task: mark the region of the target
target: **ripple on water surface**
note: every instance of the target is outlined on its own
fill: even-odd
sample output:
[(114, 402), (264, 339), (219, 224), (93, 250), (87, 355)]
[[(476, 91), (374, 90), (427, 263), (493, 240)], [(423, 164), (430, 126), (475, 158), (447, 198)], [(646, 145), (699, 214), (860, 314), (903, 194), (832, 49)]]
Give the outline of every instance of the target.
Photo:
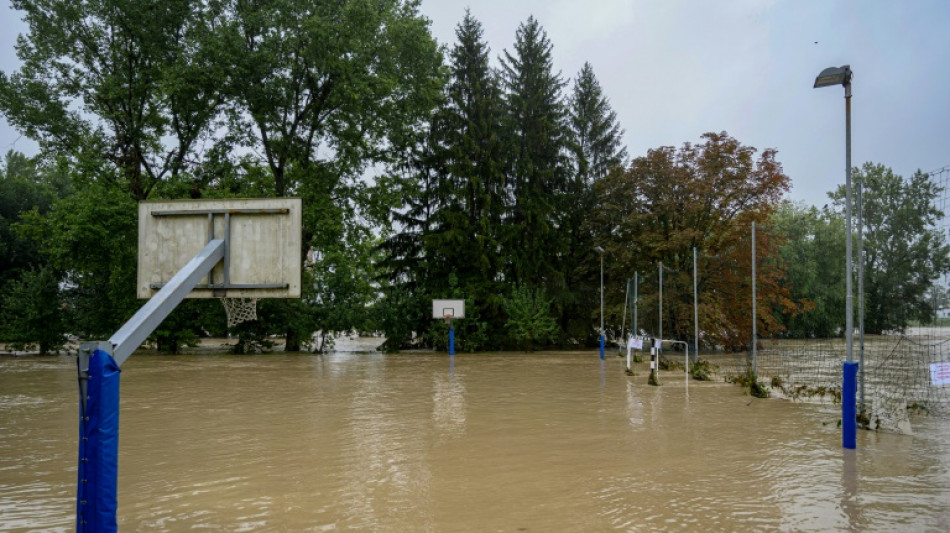
[[(234, 531), (595, 531), (874, 530), (947, 531), (950, 505), (950, 423), (936, 418), (915, 420), (915, 436), (859, 433), (859, 452), (849, 455), (841, 451), (837, 406), (752, 399), (730, 384), (691, 382), (688, 397), (681, 373), (661, 373), (662, 387), (647, 387), (645, 364), (636, 368), (638, 376), (626, 377), (621, 358), (600, 362), (595, 353), (390, 355), (375, 354), (149, 357), (131, 358), (122, 373), (119, 524), (122, 530), (175, 531), (200, 528)], [(0, 531), (71, 531), (74, 507), (76, 411), (75, 362), (67, 357), (29, 360), (0, 359)]]

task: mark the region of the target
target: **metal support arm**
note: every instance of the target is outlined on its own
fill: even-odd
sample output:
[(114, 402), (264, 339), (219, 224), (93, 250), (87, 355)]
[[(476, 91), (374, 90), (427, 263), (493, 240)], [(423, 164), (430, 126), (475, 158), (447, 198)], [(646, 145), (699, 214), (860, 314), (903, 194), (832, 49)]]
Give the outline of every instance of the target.
[(134, 351), (158, 326), (187, 295), (212, 269), (224, 257), (225, 243), (224, 239), (213, 239), (165, 284), (161, 290), (145, 303), (108, 341), (114, 346), (113, 358), (120, 367)]

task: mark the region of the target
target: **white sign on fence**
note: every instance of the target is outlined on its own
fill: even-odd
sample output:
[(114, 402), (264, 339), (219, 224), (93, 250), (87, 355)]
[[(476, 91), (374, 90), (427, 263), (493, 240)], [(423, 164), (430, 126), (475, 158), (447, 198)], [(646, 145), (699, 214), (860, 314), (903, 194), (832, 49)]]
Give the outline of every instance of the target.
[(640, 350), (644, 349), (643, 348), (643, 340), (641, 337), (633, 336), (628, 339), (628, 348)]
[(933, 363), (930, 365), (931, 375), (931, 381), (934, 386), (942, 386), (950, 384), (950, 362), (943, 362), (941, 363)]

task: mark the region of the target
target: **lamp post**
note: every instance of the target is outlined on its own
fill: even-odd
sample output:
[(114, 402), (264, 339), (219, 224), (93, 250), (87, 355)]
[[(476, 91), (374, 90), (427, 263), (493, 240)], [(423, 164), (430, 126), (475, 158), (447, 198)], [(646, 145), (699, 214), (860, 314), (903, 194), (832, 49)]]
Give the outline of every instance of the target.
[(830, 67), (823, 70), (815, 79), (814, 88), (842, 85), (845, 91), (846, 123), (846, 324), (845, 328), (846, 340), (846, 361), (843, 368), (842, 407), (842, 424), (843, 448), (856, 449), (856, 378), (858, 364), (853, 362), (853, 331), (852, 248), (852, 218), (851, 214), (852, 198), (851, 175), (851, 82), (853, 74), (848, 64), (840, 67)]
[(605, 251), (601, 246), (596, 246), (592, 249), (600, 255), (600, 336), (599, 340), (600, 350), (600, 359), (604, 360), (605, 343), (604, 326), (604, 257)]

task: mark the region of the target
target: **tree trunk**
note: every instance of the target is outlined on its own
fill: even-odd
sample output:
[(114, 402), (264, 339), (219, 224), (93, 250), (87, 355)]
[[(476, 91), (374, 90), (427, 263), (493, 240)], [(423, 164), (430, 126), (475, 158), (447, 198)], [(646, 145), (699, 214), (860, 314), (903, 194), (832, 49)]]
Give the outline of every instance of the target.
[(293, 331), (293, 328), (289, 328), (286, 332), (285, 343), (285, 352), (297, 352), (301, 351), (301, 340), (295, 331)]

